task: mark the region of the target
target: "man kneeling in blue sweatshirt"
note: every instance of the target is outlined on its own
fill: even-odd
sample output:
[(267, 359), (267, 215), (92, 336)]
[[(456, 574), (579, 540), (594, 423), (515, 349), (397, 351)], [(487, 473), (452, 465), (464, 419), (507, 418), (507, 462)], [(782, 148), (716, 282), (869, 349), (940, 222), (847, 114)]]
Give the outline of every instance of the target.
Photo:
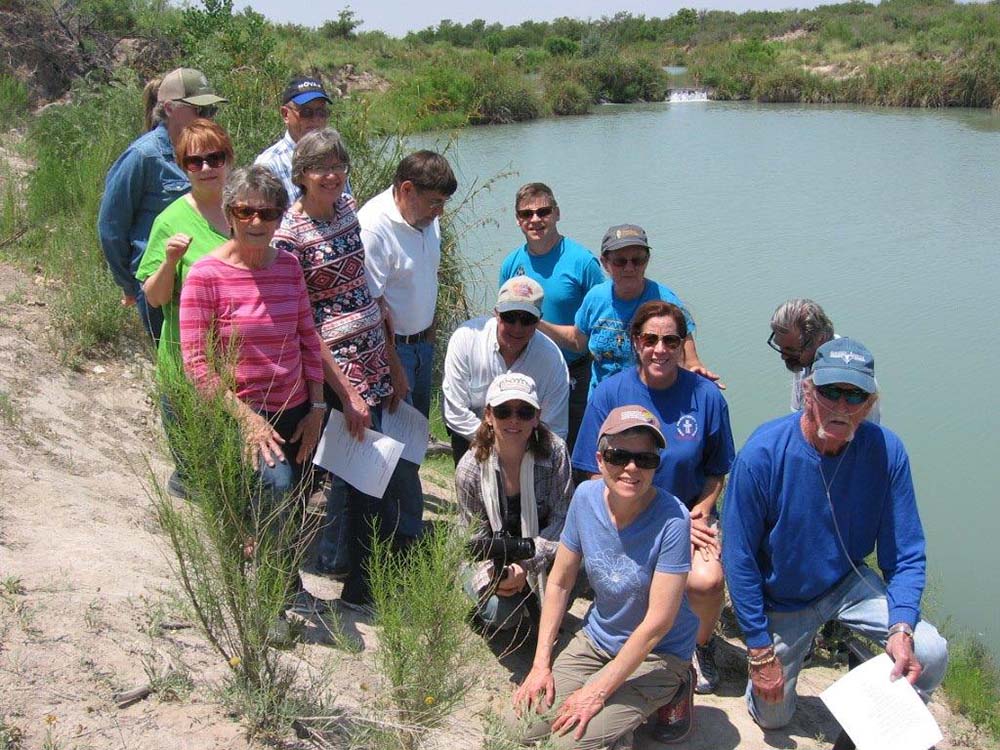
[[(916, 504), (908, 457), (900, 439), (888, 429), (864, 420), (878, 399), (873, 356), (859, 341), (840, 337), (818, 348), (811, 377), (804, 382), (804, 410), (761, 425), (747, 441), (732, 469), (723, 509), (723, 564), (732, 602), (748, 648), (749, 674), (746, 696), (751, 716), (766, 730), (788, 724), (795, 710), (797, 678), (813, 636), (827, 620), (835, 620), (882, 644), (895, 663), (891, 678), (905, 677), (926, 697), (943, 679), (947, 664), (947, 643), (933, 626), (920, 618), (920, 602), (925, 583), (925, 540)], [(881, 577), (863, 563), (876, 548)]]

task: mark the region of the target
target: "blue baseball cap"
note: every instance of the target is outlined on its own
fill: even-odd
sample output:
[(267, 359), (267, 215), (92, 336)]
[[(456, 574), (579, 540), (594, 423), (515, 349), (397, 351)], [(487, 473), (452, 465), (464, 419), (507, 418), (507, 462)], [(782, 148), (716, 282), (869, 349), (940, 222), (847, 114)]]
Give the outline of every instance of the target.
[(870, 394), (877, 391), (875, 376), (873, 354), (860, 342), (847, 337), (830, 340), (817, 349), (812, 369), (812, 380), (815, 385), (825, 385), (837, 383), (846, 383), (857, 387)]
[(323, 85), (318, 79), (307, 77), (292, 78), (282, 95), (282, 104), (286, 104), (291, 101), (297, 105), (302, 105), (317, 99), (323, 99), (329, 102), (333, 102), (325, 91)]

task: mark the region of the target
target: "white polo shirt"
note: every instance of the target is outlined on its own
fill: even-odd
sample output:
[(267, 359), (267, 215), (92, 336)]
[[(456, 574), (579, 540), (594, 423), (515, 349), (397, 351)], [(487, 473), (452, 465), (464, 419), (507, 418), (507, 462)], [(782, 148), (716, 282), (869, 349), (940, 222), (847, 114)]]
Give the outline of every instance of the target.
[(569, 373), (559, 346), (540, 331), (536, 331), (519, 357), (509, 369), (500, 351), (496, 335), (497, 320), (492, 316), (473, 319), (456, 329), (449, 342), (445, 358), (442, 391), (444, 398), (444, 417), (448, 427), (470, 440), (480, 426), (489, 386), (497, 376), (506, 372), (515, 372), (531, 376), (536, 383), (542, 420), (555, 433), (565, 440), (568, 430)]
[(371, 199), (357, 212), (361, 229), (360, 233), (365, 250), (365, 265), (372, 296), (384, 298), (392, 317), (395, 333), (401, 335), (413, 335), (430, 327), (434, 318), (438, 286), (438, 270), (440, 263), (440, 227), (437, 218), (424, 230), (415, 229), (402, 218), (393, 196), (392, 186)]

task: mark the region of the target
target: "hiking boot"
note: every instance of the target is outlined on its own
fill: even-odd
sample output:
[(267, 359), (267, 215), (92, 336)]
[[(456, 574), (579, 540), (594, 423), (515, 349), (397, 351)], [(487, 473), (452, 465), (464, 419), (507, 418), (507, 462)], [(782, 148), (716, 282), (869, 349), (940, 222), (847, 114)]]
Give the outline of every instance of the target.
[(671, 744), (680, 742), (687, 738), (693, 727), (693, 706), (695, 675), (693, 667), (690, 667), (685, 679), (670, 702), (658, 709), (655, 715), (657, 719), (650, 725), (650, 735), (658, 742), (664, 744)]
[(692, 659), (692, 664), (696, 676), (694, 690), (696, 694), (708, 694), (714, 692), (719, 682), (719, 674), (715, 659), (714, 639), (710, 639), (706, 645), (697, 645)]

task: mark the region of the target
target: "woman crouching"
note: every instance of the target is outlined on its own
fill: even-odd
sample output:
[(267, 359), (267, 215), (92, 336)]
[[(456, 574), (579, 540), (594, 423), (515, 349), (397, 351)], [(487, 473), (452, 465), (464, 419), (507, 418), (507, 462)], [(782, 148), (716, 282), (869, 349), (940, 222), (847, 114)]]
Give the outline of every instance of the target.
[[(514, 695), (514, 707), (522, 719), (518, 722), (509, 717), (527, 744), (551, 735), (555, 748), (606, 748), (637, 728), (655, 710), (675, 700), (687, 720), (677, 722), (677, 741), (689, 731), (692, 690), (689, 664), (699, 622), (683, 598), (691, 563), (689, 515), (676, 498), (652, 484), (665, 441), (657, 419), (641, 406), (624, 406), (613, 410), (601, 426), (597, 457), (601, 478), (580, 484), (571, 503), (545, 595), (533, 668)], [(595, 596), (580, 631), (552, 664), (552, 652), (570, 593), (583, 561)]]

